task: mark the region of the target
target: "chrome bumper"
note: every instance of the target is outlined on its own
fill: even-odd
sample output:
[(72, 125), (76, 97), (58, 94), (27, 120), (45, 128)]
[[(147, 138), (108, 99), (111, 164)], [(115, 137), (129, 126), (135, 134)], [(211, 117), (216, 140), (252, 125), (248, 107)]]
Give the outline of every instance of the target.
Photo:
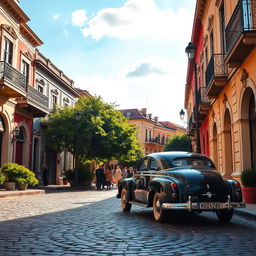
[[(225, 209), (240, 208), (245, 208), (245, 203), (243, 202), (231, 202), (229, 197), (228, 202), (211, 202), (213, 203), (207, 202), (195, 202), (197, 203), (191, 202), (191, 198), (189, 195), (189, 200), (185, 203), (163, 203), (162, 206), (163, 209), (183, 210), (187, 210), (190, 212), (194, 210), (201, 211), (212, 211)], [(209, 205), (206, 207), (200, 207), (204, 204)], [(211, 205), (212, 204), (213, 207), (212, 208)], [(214, 207), (215, 206), (219, 206), (218, 207)]]

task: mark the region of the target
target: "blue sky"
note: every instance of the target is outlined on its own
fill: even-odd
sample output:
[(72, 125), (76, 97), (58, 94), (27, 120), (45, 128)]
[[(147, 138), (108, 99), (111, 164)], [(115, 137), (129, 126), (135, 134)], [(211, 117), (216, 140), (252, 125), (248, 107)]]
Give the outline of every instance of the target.
[(93, 95), (100, 95), (106, 102), (119, 104), (118, 109), (131, 108), (147, 108), (149, 113), (163, 121), (169, 121), (180, 124), (179, 113), (184, 104), (184, 91), (187, 61), (184, 50), (190, 39), (196, 0), (66, 0), (20, 0), (20, 6), (31, 19), (29, 25), (45, 44), (38, 49), (75, 82), (75, 86), (87, 90)]

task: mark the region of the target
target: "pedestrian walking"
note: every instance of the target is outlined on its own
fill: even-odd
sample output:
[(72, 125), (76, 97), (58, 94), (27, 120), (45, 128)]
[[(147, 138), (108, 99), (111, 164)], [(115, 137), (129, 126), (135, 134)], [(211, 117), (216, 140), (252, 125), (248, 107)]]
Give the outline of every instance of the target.
[(100, 167), (96, 169), (95, 173), (96, 179), (96, 186), (97, 190), (102, 190), (102, 186), (104, 189), (104, 183), (103, 185), (104, 179), (104, 172), (103, 165), (100, 166)]
[(107, 165), (105, 172), (107, 185), (107, 190), (110, 190), (111, 185), (113, 181), (113, 173), (110, 165)]
[(115, 172), (115, 175), (114, 182), (117, 186), (119, 181), (120, 180), (122, 179), (122, 172), (118, 164)]

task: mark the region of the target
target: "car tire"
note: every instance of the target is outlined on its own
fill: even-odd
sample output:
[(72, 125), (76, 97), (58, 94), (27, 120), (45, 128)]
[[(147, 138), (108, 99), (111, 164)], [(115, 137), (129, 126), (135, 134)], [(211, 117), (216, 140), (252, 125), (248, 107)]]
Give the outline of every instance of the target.
[(127, 196), (128, 196), (128, 192), (127, 190), (123, 188), (121, 194), (121, 207), (123, 211), (128, 212), (130, 211), (132, 205), (130, 203), (126, 202)]
[(157, 222), (161, 222), (165, 221), (167, 213), (167, 211), (162, 208), (160, 200), (160, 196), (159, 193), (155, 193), (153, 199), (153, 210), (154, 218)]
[(233, 209), (227, 210), (229, 209), (224, 209), (226, 210), (220, 210), (216, 212), (216, 214), (220, 222), (228, 222), (232, 219), (233, 215)]

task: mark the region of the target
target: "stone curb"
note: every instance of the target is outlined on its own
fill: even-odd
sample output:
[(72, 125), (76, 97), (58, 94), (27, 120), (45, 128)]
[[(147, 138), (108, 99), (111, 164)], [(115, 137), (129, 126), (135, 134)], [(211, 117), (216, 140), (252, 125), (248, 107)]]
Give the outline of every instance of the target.
[(31, 189), (33, 190), (27, 189), (29, 190), (19, 191), (21, 190), (9, 191), (0, 191), (0, 199), (3, 198), (12, 197), (21, 196), (32, 195), (36, 195), (45, 194), (45, 190), (37, 190)]
[(252, 220), (256, 220), (256, 212), (250, 210), (244, 209), (234, 209), (234, 213), (240, 216), (252, 219)]

